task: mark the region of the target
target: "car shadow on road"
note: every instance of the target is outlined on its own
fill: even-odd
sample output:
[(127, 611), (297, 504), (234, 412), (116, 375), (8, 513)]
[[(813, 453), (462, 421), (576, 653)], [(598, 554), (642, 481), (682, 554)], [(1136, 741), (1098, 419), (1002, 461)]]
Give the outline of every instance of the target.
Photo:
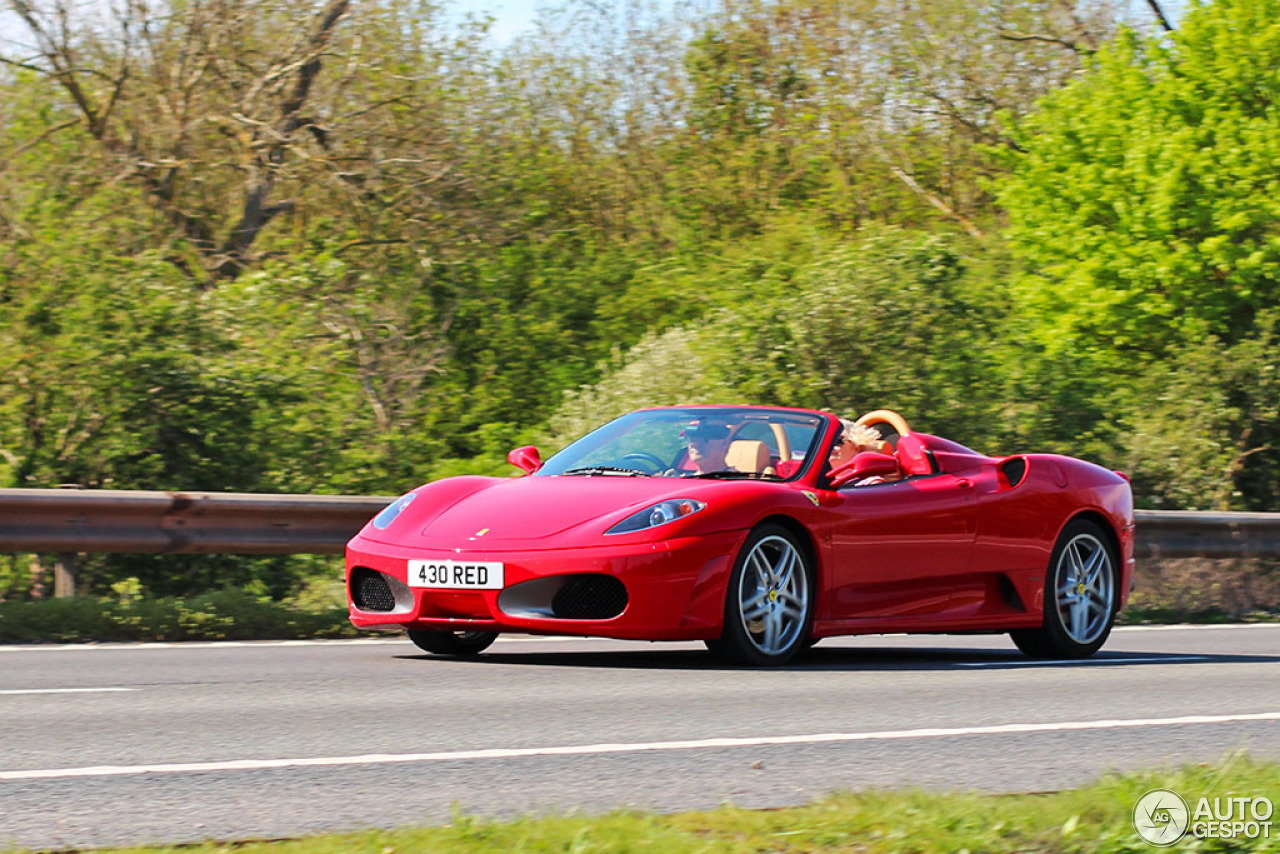
[(476, 666), (489, 665), (616, 669), (725, 671), (758, 670), (781, 672), (806, 671), (951, 671), (1006, 669), (1026, 670), (1101, 667), (1121, 667), (1280, 662), (1280, 656), (1236, 654), (1197, 654), (1134, 652), (1108, 650), (1084, 660), (1037, 660), (1028, 658), (1016, 650), (904, 647), (898, 648), (841, 646), (809, 649), (800, 658), (782, 667), (745, 667), (730, 663), (704, 650), (655, 648), (630, 650), (496, 652), (492, 650), (475, 657), (450, 657), (424, 653), (395, 656), (400, 660), (428, 662), (454, 661)]

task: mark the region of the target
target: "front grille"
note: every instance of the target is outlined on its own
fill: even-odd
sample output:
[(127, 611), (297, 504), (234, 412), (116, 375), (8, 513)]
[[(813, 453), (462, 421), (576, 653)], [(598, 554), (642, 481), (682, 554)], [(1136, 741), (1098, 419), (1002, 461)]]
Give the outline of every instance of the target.
[(577, 575), (569, 578), (555, 595), (552, 602), (552, 612), (557, 619), (610, 619), (622, 613), (628, 602), (627, 592), (623, 583), (613, 576), (594, 575)]
[(358, 567), (352, 571), (350, 581), (352, 601), (359, 610), (375, 612), (389, 612), (395, 608), (395, 598), (385, 576), (379, 572), (363, 567)]

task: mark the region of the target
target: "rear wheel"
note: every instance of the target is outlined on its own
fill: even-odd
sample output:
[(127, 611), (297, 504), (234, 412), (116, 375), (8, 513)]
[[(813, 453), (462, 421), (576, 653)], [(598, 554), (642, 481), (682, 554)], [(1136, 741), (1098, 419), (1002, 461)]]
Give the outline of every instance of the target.
[(791, 661), (805, 646), (813, 606), (812, 573), (804, 551), (791, 532), (779, 525), (763, 525), (751, 534), (740, 551), (726, 593), (724, 631), (718, 643), (708, 643), (709, 647), (740, 663), (754, 665), (778, 665)]
[(475, 655), (489, 647), (497, 637), (496, 632), (468, 631), (438, 631), (409, 629), (407, 633), (411, 641), (421, 649), (435, 654), (460, 656)]
[(1075, 520), (1067, 525), (1054, 548), (1046, 576), (1043, 626), (1035, 629), (1015, 630), (1010, 633), (1015, 644), (1027, 655), (1038, 658), (1085, 658), (1095, 653), (1105, 642), (1113, 625), (1118, 603), (1118, 559), (1108, 537), (1098, 525), (1087, 520)]

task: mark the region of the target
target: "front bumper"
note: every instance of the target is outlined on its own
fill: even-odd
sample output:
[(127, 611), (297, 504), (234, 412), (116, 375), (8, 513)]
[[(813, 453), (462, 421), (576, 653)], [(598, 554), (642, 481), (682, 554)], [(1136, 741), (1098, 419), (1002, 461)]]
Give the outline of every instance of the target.
[[(719, 636), (723, 619), (724, 593), (734, 557), (747, 531), (728, 532), (639, 544), (536, 550), (465, 550), (425, 549), (387, 544), (358, 537), (347, 545), (346, 570), (350, 618), (355, 627), (369, 629), (402, 627), (417, 629), (465, 631), (514, 631), (538, 634), (588, 635), (627, 639), (662, 640), (708, 639)], [(560, 618), (530, 606), (529, 597), (506, 593), (519, 585), (522, 591), (555, 591), (558, 582), (579, 576), (606, 576), (617, 579), (626, 588), (625, 606), (618, 615), (605, 619)], [(504, 590), (442, 590), (411, 587), (407, 585), (407, 567), (409, 560), (467, 560), (504, 563)], [(352, 595), (352, 574), (369, 570), (383, 574), (394, 593), (394, 607), (388, 611), (362, 610)], [(550, 579), (530, 586), (536, 579)]]

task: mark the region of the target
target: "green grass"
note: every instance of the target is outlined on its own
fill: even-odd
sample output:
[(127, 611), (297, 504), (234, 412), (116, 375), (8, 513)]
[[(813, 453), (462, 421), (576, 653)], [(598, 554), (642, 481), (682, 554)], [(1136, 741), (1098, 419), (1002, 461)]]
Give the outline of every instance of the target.
[[(857, 852), (861, 854), (946, 854), (990, 852), (1129, 852), (1151, 854), (1156, 851), (1135, 835), (1130, 814), (1137, 799), (1152, 788), (1170, 788), (1182, 795), (1193, 811), (1199, 797), (1280, 796), (1280, 764), (1263, 762), (1236, 755), (1214, 765), (1110, 776), (1084, 788), (1049, 794), (999, 795), (913, 791), (876, 791), (837, 794), (794, 809), (746, 810), (727, 807), (712, 811), (665, 815), (623, 810), (600, 816), (557, 815), (499, 822), (456, 815), (448, 826), (326, 835), (283, 841), (214, 842), (189, 846), (110, 849), (117, 854), (159, 854), (164, 851), (197, 854), (375, 854), (503, 852), (652, 852), (656, 854), (802, 852)], [(1213, 852), (1280, 851), (1280, 839), (1198, 840), (1188, 837), (1172, 850)]]

